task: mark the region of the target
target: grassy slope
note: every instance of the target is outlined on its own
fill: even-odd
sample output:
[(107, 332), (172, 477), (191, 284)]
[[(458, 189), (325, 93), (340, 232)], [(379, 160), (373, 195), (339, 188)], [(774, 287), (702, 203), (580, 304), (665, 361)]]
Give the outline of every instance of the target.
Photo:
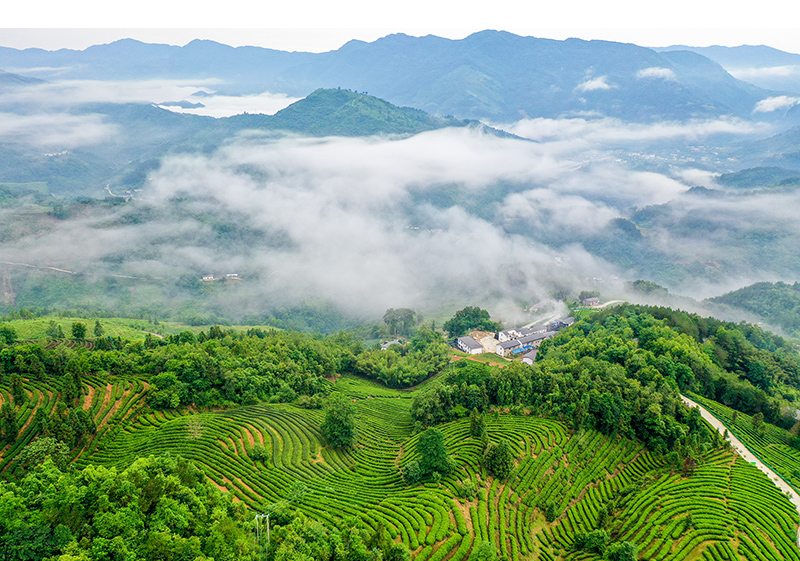
[[(443, 478), (439, 486), (430, 482), (407, 488), (397, 471), (417, 455), (410, 413), (412, 390), (394, 390), (350, 376), (341, 377), (336, 387), (355, 401), (360, 443), (352, 450), (331, 450), (323, 444), (318, 429), (323, 413), (283, 404), (263, 404), (219, 411), (153, 413), (144, 408), (145, 384), (139, 380), (87, 379), (84, 403), (100, 426), (97, 437), (87, 443), (75, 460), (78, 465), (94, 463), (124, 467), (138, 455), (169, 452), (192, 458), (215, 483), (258, 510), (294, 495), (292, 506), (334, 525), (343, 516), (357, 516), (373, 527), (383, 524), (394, 538), (405, 542), (419, 559), (461, 561), (478, 541), (489, 538), (508, 559), (600, 559), (597, 555), (572, 549), (575, 533), (594, 529), (601, 506), (611, 509), (607, 529), (614, 539), (635, 542), (643, 559), (799, 559), (794, 542), (798, 514), (764, 475), (726, 451), (712, 452), (690, 477), (670, 472), (659, 459), (630, 441), (605, 437), (594, 431), (572, 432), (559, 422), (526, 416), (487, 416), (490, 440), (508, 439), (520, 461), (506, 482), (489, 477), (480, 465), (480, 443), (469, 437), (469, 420), (464, 419), (442, 426), (449, 452), (461, 466), (456, 473)], [(52, 408), (55, 389), (43, 382), (26, 382), (33, 402)], [(479, 486), (478, 498), (468, 501), (457, 498), (461, 481), (471, 479)], [(270, 455), (264, 463), (249, 459), (251, 443), (263, 443)], [(559, 516), (552, 524), (545, 521), (542, 507), (552, 500)], [(12, 471), (15, 448), (5, 450), (0, 469)], [(22, 424), (35, 408), (29, 405), (19, 414)], [(30, 426), (20, 435), (23, 442), (32, 434)], [(307, 491), (297, 495), (297, 482)], [(8, 387), (3, 387), (3, 399), (8, 399)]]

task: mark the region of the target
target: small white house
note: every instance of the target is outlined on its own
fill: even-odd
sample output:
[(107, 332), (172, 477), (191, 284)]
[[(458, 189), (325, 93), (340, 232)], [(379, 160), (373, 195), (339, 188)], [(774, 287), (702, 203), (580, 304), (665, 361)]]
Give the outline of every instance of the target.
[(484, 350), (482, 345), (477, 341), (473, 338), (468, 336), (463, 336), (465, 337), (460, 337), (456, 340), (456, 344), (459, 349), (466, 353), (471, 354), (481, 354)]

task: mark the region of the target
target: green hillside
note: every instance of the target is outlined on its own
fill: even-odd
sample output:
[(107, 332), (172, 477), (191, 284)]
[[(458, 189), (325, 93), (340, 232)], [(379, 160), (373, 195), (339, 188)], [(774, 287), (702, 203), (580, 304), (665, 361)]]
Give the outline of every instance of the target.
[(782, 282), (761, 282), (709, 299), (712, 303), (725, 305), (747, 311), (758, 316), (768, 323), (780, 327), (790, 334), (796, 335), (800, 329), (800, 283), (789, 284)]
[(407, 107), (398, 107), (377, 97), (342, 89), (319, 89), (272, 116), (239, 115), (225, 119), (227, 127), (246, 128), (252, 125), (256, 128), (299, 133), (314, 136), (363, 136), (379, 134), (415, 134), (448, 126), (467, 126), (467, 121), (432, 116), (418, 109)]
[[(408, 368), (438, 363), (440, 338), (426, 329), (398, 350), (371, 350), (347, 333), (326, 337), (253, 329), (246, 333), (217, 327), (124, 343), (121, 339), (88, 337), (87, 345), (11, 343), (0, 349), (0, 471), (9, 538), (0, 538), (6, 557), (15, 560), (26, 528), (38, 527), (42, 537), (29, 551), (66, 561), (84, 544), (84, 559), (106, 559), (109, 546), (130, 553), (130, 559), (181, 559), (176, 543), (197, 558), (256, 559), (250, 521), (257, 512), (271, 513), (273, 538), (270, 560), (323, 546), (311, 559), (339, 559), (327, 549), (335, 542), (371, 561), (393, 557), (425, 561), (462, 560), (478, 556), (512, 561), (565, 560), (800, 559), (796, 541), (798, 512), (765, 475), (730, 452), (716, 433), (679, 401), (678, 387), (722, 400), (781, 423), (780, 393), (796, 376), (797, 355), (783, 349), (780, 338), (667, 309), (627, 306), (588, 315), (544, 345), (534, 366), (505, 361), (499, 366), (461, 358), (416, 386)], [(24, 491), (55, 477), (78, 493), (100, 494), (93, 481), (123, 486), (139, 507), (125, 515), (136, 521), (115, 544), (104, 541), (113, 525), (97, 510), (68, 519), (47, 518), (45, 504), (68, 510), (69, 494), (55, 494), (36, 504)], [(355, 425), (355, 445), (335, 448), (326, 440), (326, 418), (343, 406)], [(194, 495), (215, 508), (216, 524), (199, 511), (190, 515)], [(767, 390), (755, 387), (748, 378), (757, 362), (766, 368)], [(792, 460), (772, 463), (791, 480)], [(718, 402), (706, 401), (715, 411), (728, 411)], [(110, 330), (116, 321), (100, 320)], [(118, 504), (112, 492), (106, 504)]]

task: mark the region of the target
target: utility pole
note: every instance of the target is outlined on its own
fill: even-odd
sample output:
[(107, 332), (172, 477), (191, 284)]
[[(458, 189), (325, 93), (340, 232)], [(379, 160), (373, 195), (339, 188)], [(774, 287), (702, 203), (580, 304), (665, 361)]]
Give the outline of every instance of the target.
[(256, 552), (257, 557), (259, 557), (261, 552), (261, 537), (262, 533), (260, 520), (266, 518), (266, 535), (267, 539), (266, 548), (264, 556), (264, 560), (266, 561), (268, 558), (270, 546), (270, 530), (269, 513), (265, 514), (259, 514), (255, 515)]

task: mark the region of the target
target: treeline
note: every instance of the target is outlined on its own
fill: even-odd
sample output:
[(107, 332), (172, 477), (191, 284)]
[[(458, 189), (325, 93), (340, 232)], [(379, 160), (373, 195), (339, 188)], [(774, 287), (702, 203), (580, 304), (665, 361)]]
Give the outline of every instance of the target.
[(186, 405), (209, 406), (232, 404), (251, 404), (264, 401), (291, 402), (303, 396), (326, 395), (330, 390), (333, 377), (342, 373), (353, 373), (371, 378), (393, 387), (408, 387), (441, 370), (447, 363), (447, 347), (439, 334), (423, 327), (406, 345), (396, 345), (385, 351), (366, 349), (363, 343), (351, 334), (342, 333), (325, 337), (274, 330), (251, 329), (244, 333), (215, 326), (198, 334), (187, 331), (161, 339), (148, 333), (144, 342), (131, 342), (108, 336), (95, 338), (93, 349), (61, 345), (50, 349), (38, 344), (6, 345), (0, 352), (0, 385), (9, 385), (16, 404), (27, 399), (21, 385), (23, 378), (35, 380), (54, 379), (65, 401), (71, 403), (82, 394), (81, 378), (88, 375), (132, 375), (147, 378), (151, 385), (149, 403), (155, 409), (168, 409)]
[(449, 363), (449, 347), (445, 344), (441, 334), (422, 326), (407, 344), (395, 344), (384, 350), (362, 351), (354, 355), (349, 371), (355, 374), (373, 379), (393, 388), (403, 388), (412, 386), (441, 371)]
[(716, 443), (716, 436), (706, 429), (697, 412), (683, 406), (678, 391), (692, 390), (752, 415), (762, 413), (766, 421), (785, 427), (795, 423), (791, 411), (782, 411), (779, 403), (780, 391), (798, 383), (798, 357), (785, 341), (755, 328), (706, 319), (669, 309), (626, 306), (596, 314), (562, 331), (557, 337), (542, 344), (536, 362), (531, 366), (515, 363), (501, 369), (465, 360), (451, 365), (441, 385), (415, 398), (411, 413), (422, 428), (465, 416), (474, 409), (482, 412), (496, 407), (562, 419), (576, 428), (591, 427), (605, 434), (618, 434), (638, 439), (652, 450), (663, 453), (671, 451), (685, 457)]
[(0, 559), (50, 559), (54, 561), (91, 561), (103, 559), (183, 559), (224, 561), (251, 558), (253, 543), (246, 511), (208, 482), (200, 471), (184, 460), (173, 457), (139, 459), (123, 471), (97, 466), (89, 466), (80, 471), (61, 470), (52, 461), (46, 461), (16, 483), (0, 482)]

